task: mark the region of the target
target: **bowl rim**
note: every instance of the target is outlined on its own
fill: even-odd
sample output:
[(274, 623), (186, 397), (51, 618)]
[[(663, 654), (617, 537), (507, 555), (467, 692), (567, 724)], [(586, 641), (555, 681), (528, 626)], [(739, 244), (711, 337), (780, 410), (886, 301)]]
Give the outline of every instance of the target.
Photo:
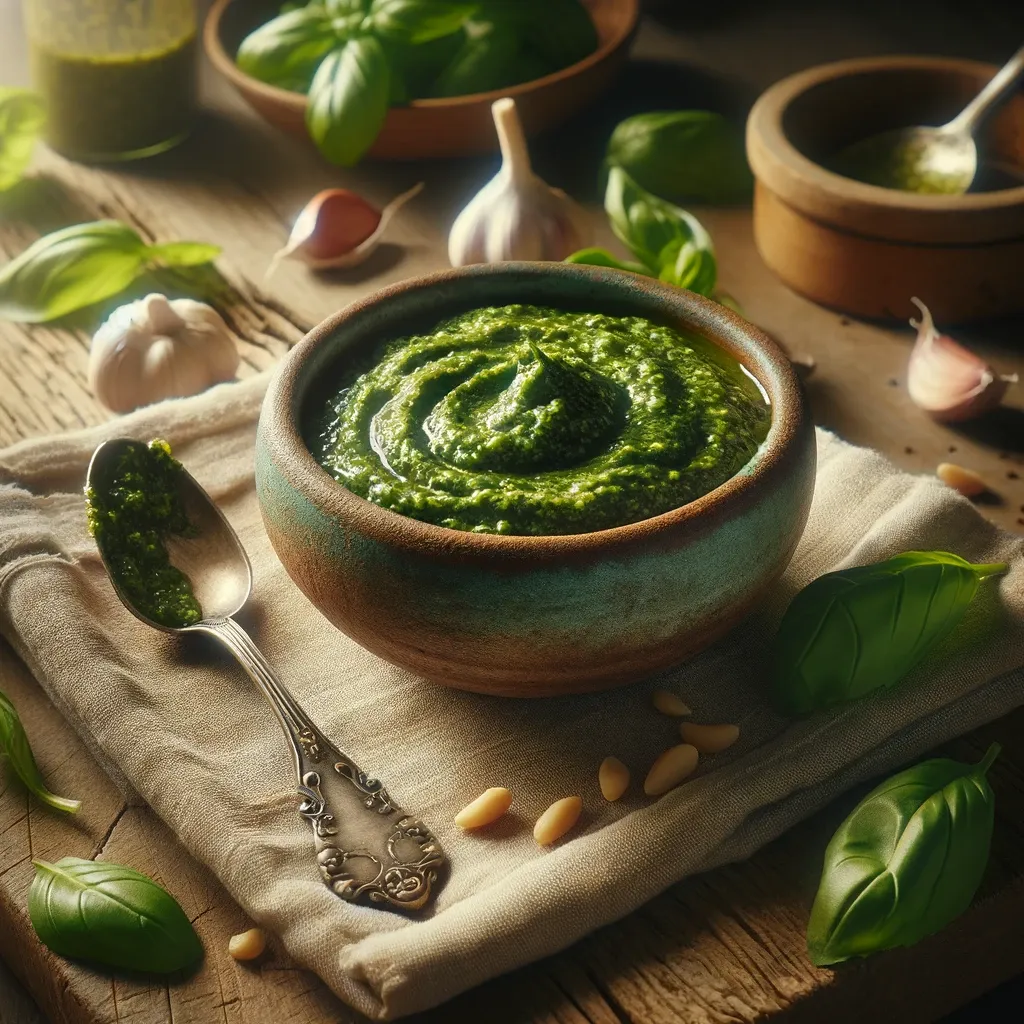
[[(802, 387), (788, 357), (773, 339), (726, 307), (693, 293), (632, 272), (564, 263), (507, 262), (449, 269), (392, 284), (348, 305), (314, 327), (283, 359), (267, 390), (260, 418), (260, 444), (288, 485), (326, 515), (379, 542), (410, 553), (483, 558), (504, 562), (528, 559), (559, 560), (568, 555), (620, 553), (627, 547), (643, 547), (663, 541), (683, 526), (692, 540), (739, 514), (755, 502), (765, 486), (785, 486), (793, 460), (800, 457), (800, 438), (812, 426)], [(769, 397), (773, 416), (768, 433), (751, 460), (737, 473), (710, 492), (682, 506), (637, 522), (585, 533), (550, 535), (496, 535), (452, 529), (414, 519), (368, 501), (337, 482), (314, 458), (301, 435), (301, 396), (297, 394), (305, 362), (318, 347), (326, 344), (349, 321), (373, 313), (399, 296), (490, 276), (499, 276), (583, 278), (604, 295), (607, 304), (635, 302), (638, 291), (672, 313), (667, 313), (747, 365)], [(636, 315), (656, 315), (639, 301)], [(474, 307), (470, 295), (465, 308)]]
[[(628, 12), (628, 20), (623, 30), (580, 61), (550, 74), (505, 88), (451, 97), (416, 99), (405, 104), (389, 107), (389, 113), (393, 110), (442, 110), (488, 103), (504, 97), (517, 98), (575, 76), (603, 62), (625, 44), (636, 30), (640, 14), (640, 0), (618, 0)], [(221, 39), (220, 28), (224, 12), (234, 0), (215, 0), (207, 14), (203, 28), (203, 44), (208, 57), (218, 71), (238, 87), (243, 87), (259, 95), (264, 99), (288, 106), (297, 112), (305, 110), (308, 100), (306, 95), (265, 83), (243, 72), (229, 54)]]
[(916, 194), (859, 182), (827, 169), (799, 151), (784, 131), (783, 122), (791, 103), (816, 87), (839, 78), (879, 71), (904, 70), (945, 71), (992, 76), (998, 68), (990, 63), (968, 59), (909, 55), (893, 55), (843, 60), (819, 65), (791, 75), (769, 87), (754, 104), (747, 121), (747, 151), (753, 172), (760, 182), (791, 206), (823, 222), (833, 224), (862, 236), (915, 242), (957, 244), (1019, 238), (1024, 232), (1024, 185), (1008, 189), (952, 196)]

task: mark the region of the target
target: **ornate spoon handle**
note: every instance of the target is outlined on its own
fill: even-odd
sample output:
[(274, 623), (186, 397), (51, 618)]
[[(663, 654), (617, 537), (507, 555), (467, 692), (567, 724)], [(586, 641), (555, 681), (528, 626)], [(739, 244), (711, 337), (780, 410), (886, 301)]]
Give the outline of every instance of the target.
[(363, 850), (347, 850), (340, 846), (338, 821), (323, 792), (330, 777), (343, 779), (355, 789), (362, 806), (387, 817), (400, 812), (379, 780), (370, 778), (323, 736), (279, 679), (247, 633), (231, 618), (203, 621), (190, 628), (213, 635), (229, 650), (271, 704), (291, 744), (301, 800), (298, 812), (309, 821), (313, 829), (318, 865), (325, 884), (342, 899), (409, 911), (421, 909), (430, 901), (438, 875), (447, 860), (437, 840), (423, 822), (404, 816), (390, 824), (385, 845), (386, 857)]

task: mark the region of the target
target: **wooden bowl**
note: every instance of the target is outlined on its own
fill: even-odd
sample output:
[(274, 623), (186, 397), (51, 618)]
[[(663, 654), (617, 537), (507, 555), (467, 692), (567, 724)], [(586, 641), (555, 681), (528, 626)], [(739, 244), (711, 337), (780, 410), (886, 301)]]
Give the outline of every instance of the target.
[[(714, 641), (743, 618), (786, 566), (804, 526), (812, 494), (815, 465), (814, 430), (790, 362), (768, 337), (717, 303), (639, 275), (560, 263), (511, 263), (465, 267), (393, 285), (342, 310), (313, 329), (284, 360), (266, 396), (259, 424), (256, 452), (256, 487), (266, 529), (282, 564), (314, 605), (342, 631), (379, 656), (438, 683), (492, 694), (534, 696), (589, 691), (634, 681), (680, 661)], [(423, 523), (372, 504), (341, 486), (311, 457), (299, 427), (307, 400), (318, 405), (324, 386), (382, 342), (482, 305), (533, 302), (568, 309), (643, 316), (700, 333), (741, 361), (764, 386), (774, 409), (767, 439), (740, 473), (704, 497), (671, 512), (631, 525), (571, 536), (485, 536)]]
[[(497, 144), (490, 107), (493, 101), (503, 96), (514, 96), (525, 131), (531, 135), (556, 126), (587, 105), (610, 86), (624, 62), (639, 15), (639, 0), (583, 0), (593, 18), (599, 39), (599, 49), (578, 63), (539, 79), (500, 90), (442, 99), (424, 99), (391, 108), (382, 130), (367, 156), (385, 160), (410, 160), (482, 154), (496, 150)], [(263, 83), (243, 73), (233, 60), (242, 38), (279, 11), (279, 0), (215, 0), (204, 26), (205, 49), (215, 68), (233, 84), (249, 105), (277, 128), (309, 142), (305, 124), (306, 96)]]
[[(847, 144), (881, 131), (916, 124), (940, 124), (954, 116), (994, 73), (989, 64), (942, 58), (886, 57), (841, 61), (796, 74), (769, 88), (752, 108), (747, 127), (748, 156), (755, 176), (754, 228), (756, 244), (765, 262), (793, 289), (824, 305), (869, 318), (904, 320), (917, 312), (909, 300), (915, 295), (927, 304), (939, 323), (965, 322), (1024, 311), (1024, 186), (957, 196), (919, 195), (860, 183), (825, 169), (821, 164)], [(1024, 95), (1017, 93), (991, 121), (979, 139), (979, 150), (1024, 173)]]

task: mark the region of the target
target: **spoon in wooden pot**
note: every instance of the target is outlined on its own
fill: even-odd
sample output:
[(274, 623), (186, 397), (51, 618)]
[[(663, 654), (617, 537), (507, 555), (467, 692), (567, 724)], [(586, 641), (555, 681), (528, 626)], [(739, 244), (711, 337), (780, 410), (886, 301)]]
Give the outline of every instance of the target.
[(934, 127), (921, 126), (895, 130), (868, 137), (845, 148), (834, 160), (834, 170), (849, 177), (883, 187), (930, 194), (962, 194), (970, 188), (978, 173), (978, 151), (973, 134), (983, 119), (997, 103), (1006, 98), (1024, 70), (1024, 47), (1023, 45), (958, 115), (945, 125)]
[[(276, 676), (258, 648), (234, 618), (249, 598), (252, 586), (251, 564), (236, 534), (207, 493), (178, 462), (177, 491), (190, 526), (189, 536), (164, 539), (172, 565), (187, 576), (202, 612), (201, 620), (179, 628), (165, 625), (148, 616), (120, 579), (117, 555), (102, 529), (97, 531), (97, 546), (116, 592), (129, 611), (145, 623), (164, 632), (178, 635), (202, 633), (216, 638), (229, 650), (272, 706), (290, 742), (301, 800), (299, 812), (313, 828), (317, 863), (324, 882), (344, 900), (411, 912), (423, 908), (430, 900), (446, 858), (436, 838), (422, 822), (401, 815), (382, 783), (368, 776), (326, 739)], [(102, 507), (100, 495), (111, 495), (114, 478), (126, 454), (147, 457), (150, 447), (136, 440), (117, 439), (101, 443), (92, 456), (87, 475), (86, 493), (92, 508)], [(358, 845), (341, 844), (339, 829)], [(378, 853), (368, 852), (364, 845), (378, 847)]]

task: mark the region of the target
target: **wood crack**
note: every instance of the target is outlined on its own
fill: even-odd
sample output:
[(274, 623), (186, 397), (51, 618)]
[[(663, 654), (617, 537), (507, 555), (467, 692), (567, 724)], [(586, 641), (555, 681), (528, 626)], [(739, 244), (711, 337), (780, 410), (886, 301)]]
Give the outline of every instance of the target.
[(94, 847), (89, 858), (94, 860), (103, 853), (108, 845), (115, 830), (129, 809), (129, 805), (126, 802), (120, 809), (108, 827), (105, 833)]

